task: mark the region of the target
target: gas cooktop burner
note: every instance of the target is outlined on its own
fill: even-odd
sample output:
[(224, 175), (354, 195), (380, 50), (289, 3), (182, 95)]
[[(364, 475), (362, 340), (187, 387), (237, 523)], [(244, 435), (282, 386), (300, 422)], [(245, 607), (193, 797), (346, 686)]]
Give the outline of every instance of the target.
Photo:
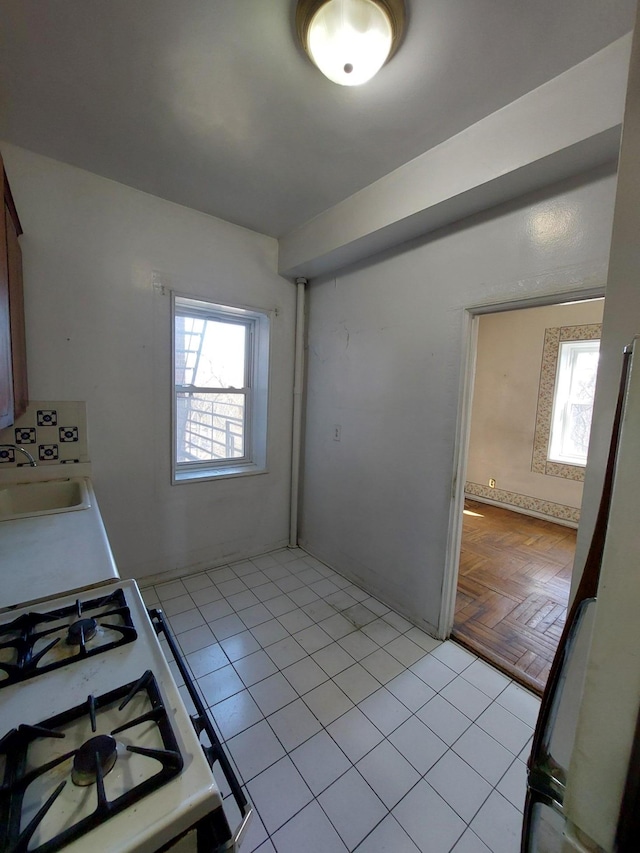
[(165, 784), (182, 770), (183, 760), (153, 673), (148, 669), (139, 680), (122, 686), (99, 697), (89, 696), (85, 703), (35, 725), (22, 725), (8, 732), (0, 741), (0, 770), (3, 774), (0, 786), (0, 853), (54, 853)]
[(97, 735), (86, 741), (77, 751), (74, 756), (71, 777), (73, 783), (81, 788), (96, 783), (100, 771), (103, 777), (114, 767), (117, 757), (117, 741), (109, 735)]
[(98, 627), (98, 622), (93, 618), (88, 618), (84, 619), (80, 619), (74, 622), (69, 626), (66, 641), (69, 645), (78, 646), (92, 639), (96, 635)]
[(11, 622), (0, 625), (0, 688), (17, 683), (73, 662), (117, 647), (133, 641), (137, 636), (123, 590), (119, 589), (105, 597), (83, 601), (79, 599), (72, 605), (44, 613), (34, 612), (25, 613)]

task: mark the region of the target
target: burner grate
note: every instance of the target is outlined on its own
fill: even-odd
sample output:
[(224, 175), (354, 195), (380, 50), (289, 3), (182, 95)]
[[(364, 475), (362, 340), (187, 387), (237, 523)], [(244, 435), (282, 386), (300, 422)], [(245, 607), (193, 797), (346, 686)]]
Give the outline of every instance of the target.
[[(4, 772), (0, 790), (0, 853), (53, 853), (163, 785), (182, 770), (183, 761), (153, 673), (149, 669), (138, 680), (98, 697), (90, 696), (83, 704), (33, 726), (24, 724), (10, 731), (0, 742), (0, 756), (3, 760)], [(114, 761), (117, 768), (118, 762), (137, 761), (137, 766), (126, 765), (118, 777), (131, 780), (132, 788), (107, 790)], [(74, 780), (74, 772), (86, 759), (86, 751), (94, 749), (93, 779)], [(99, 753), (107, 739), (119, 743), (119, 755), (106, 766)], [(161, 746), (152, 748), (123, 742), (124, 733), (150, 738), (149, 731)], [(76, 791), (95, 791), (88, 810), (86, 800), (78, 801)], [(96, 737), (83, 738), (88, 733), (95, 733), (99, 728), (104, 731)], [(71, 808), (81, 802), (76, 814)], [(69, 749), (60, 741), (69, 741)], [(60, 831), (52, 832), (52, 827), (58, 827)], [(112, 727), (112, 723), (119, 720), (120, 724)]]
[(78, 599), (75, 604), (44, 613), (34, 612), (25, 613), (13, 621), (0, 626), (0, 689), (88, 657), (133, 641), (137, 636), (123, 590), (118, 589), (107, 596), (86, 601)]

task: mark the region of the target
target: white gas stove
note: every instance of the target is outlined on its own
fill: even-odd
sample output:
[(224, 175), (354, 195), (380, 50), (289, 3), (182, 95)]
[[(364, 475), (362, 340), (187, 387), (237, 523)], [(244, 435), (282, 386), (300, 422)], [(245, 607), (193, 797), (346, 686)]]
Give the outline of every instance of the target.
[[(107, 853), (153, 853), (179, 844), (181, 849), (214, 852), (237, 849), (241, 832), (232, 838), (224, 812), (222, 799), (210, 765), (219, 760), (246, 824), (250, 811), (197, 695), (195, 718), (189, 716), (170, 671), (156, 634), (166, 627), (161, 614), (154, 610), (150, 619), (135, 581), (121, 581), (0, 614), (0, 853), (49, 853), (92, 849)], [(178, 661), (180, 655), (169, 633), (167, 639)], [(199, 738), (201, 730), (210, 742), (203, 746)]]

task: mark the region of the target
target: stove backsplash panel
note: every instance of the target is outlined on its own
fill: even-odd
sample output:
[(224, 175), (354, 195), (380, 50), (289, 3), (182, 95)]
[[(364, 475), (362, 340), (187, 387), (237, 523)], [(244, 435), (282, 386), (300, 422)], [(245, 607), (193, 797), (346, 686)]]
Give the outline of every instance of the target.
[(10, 427), (0, 430), (0, 465), (8, 467), (20, 467), (30, 465), (23, 453), (5, 445), (14, 445), (22, 447), (34, 457), (38, 466), (64, 464), (76, 462), (89, 462), (86, 409), (86, 403), (81, 401), (31, 401), (24, 414)]

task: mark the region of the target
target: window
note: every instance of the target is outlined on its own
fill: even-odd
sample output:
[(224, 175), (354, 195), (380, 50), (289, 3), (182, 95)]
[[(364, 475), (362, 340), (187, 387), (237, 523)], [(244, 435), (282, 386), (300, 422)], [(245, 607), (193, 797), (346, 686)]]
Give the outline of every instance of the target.
[(550, 458), (551, 436), (554, 408), (557, 414), (562, 408), (562, 401), (555, 405), (560, 374), (559, 369), (561, 348), (565, 343), (598, 344), (602, 334), (601, 323), (545, 328), (535, 426), (531, 470), (536, 473), (582, 482), (584, 481), (585, 465), (583, 460), (578, 463), (557, 462)]
[(234, 475), (264, 470), (266, 466), (266, 445), (268, 384), (269, 317), (264, 312), (216, 304), (174, 295), (174, 320), (173, 363), (174, 385), (174, 448), (173, 459), (174, 481), (178, 481)]
[(548, 456), (551, 461), (580, 466), (586, 465), (599, 354), (599, 340), (560, 342), (559, 349)]

